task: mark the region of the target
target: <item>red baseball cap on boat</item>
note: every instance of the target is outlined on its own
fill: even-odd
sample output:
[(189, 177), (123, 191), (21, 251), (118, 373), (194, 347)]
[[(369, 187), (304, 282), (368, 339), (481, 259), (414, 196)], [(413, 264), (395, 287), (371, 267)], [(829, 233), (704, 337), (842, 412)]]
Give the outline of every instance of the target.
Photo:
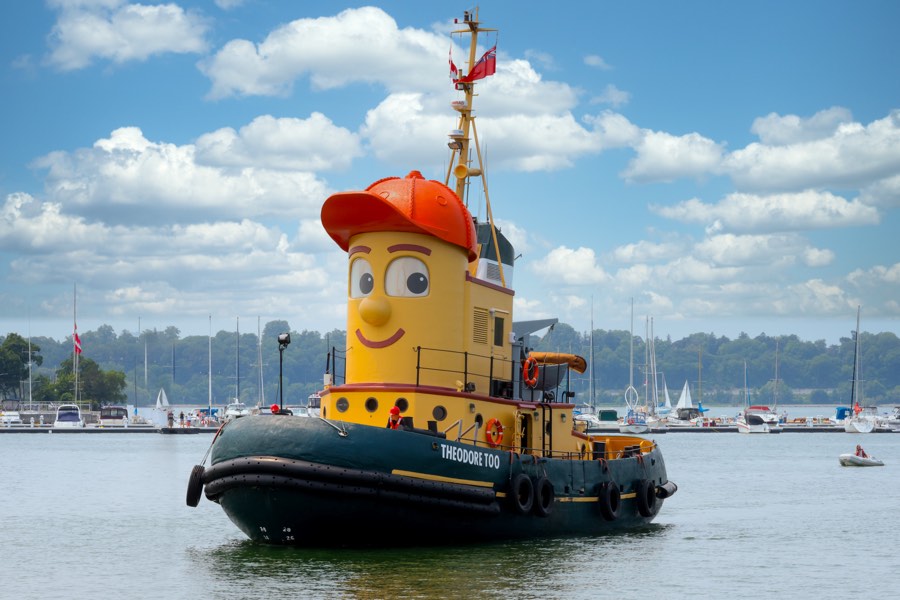
[(400, 410), (399, 407), (395, 406), (393, 406), (390, 410), (390, 414), (394, 415), (398, 415), (400, 414)]
[(476, 234), (471, 214), (452, 190), (440, 182), (426, 179), (417, 171), (412, 171), (404, 178), (392, 177), (379, 180), (363, 191), (340, 192), (332, 195), (325, 201), (321, 211), (321, 219), (324, 227), (331, 237), (346, 252), (349, 248), (349, 240), (354, 235), (367, 232), (396, 231), (430, 235), (467, 250), (469, 262), (476, 258)]

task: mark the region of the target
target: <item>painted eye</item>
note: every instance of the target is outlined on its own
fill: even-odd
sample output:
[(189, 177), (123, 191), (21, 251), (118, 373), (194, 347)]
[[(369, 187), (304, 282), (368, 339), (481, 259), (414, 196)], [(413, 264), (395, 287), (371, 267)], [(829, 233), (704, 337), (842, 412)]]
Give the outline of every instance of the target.
[(412, 257), (400, 257), (391, 262), (388, 266), (385, 278), (385, 290), (388, 296), (413, 297), (427, 296), (429, 291), (429, 281), (428, 268), (422, 260)]
[(374, 288), (374, 279), (371, 266), (365, 258), (358, 258), (351, 264), (350, 275), (350, 298), (360, 298), (369, 296), (372, 292)]

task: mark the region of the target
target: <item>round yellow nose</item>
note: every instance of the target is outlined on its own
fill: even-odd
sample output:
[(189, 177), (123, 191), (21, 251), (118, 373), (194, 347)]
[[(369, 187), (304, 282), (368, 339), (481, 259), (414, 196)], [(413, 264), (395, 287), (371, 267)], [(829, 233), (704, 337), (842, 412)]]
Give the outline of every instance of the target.
[(359, 309), (360, 314), (363, 320), (367, 323), (374, 326), (379, 326), (385, 324), (391, 316), (391, 307), (389, 302), (383, 297), (374, 297), (370, 296), (365, 298), (360, 302)]

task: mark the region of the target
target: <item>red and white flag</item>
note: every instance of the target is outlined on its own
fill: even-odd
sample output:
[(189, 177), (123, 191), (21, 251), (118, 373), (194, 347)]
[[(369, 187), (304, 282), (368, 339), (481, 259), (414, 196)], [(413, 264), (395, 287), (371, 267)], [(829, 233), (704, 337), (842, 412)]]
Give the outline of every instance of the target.
[(486, 52), (473, 66), (468, 75), (459, 80), (463, 82), (470, 82), (482, 79), (495, 73), (496, 69), (496, 45), (486, 51)]
[(457, 67), (452, 59), (452, 46), (449, 53), (449, 58), (450, 76), (453, 82), (456, 83), (459, 81), (459, 73)]
[(77, 355), (80, 355), (82, 352), (81, 340), (77, 332), (77, 322), (74, 328), (73, 340), (74, 344), (74, 350)]

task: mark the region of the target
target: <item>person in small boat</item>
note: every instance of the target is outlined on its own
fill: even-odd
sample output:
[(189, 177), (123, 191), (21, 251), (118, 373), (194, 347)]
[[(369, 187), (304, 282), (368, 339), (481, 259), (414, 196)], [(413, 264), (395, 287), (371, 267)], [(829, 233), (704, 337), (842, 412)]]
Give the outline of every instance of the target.
[(394, 429), (399, 429), (401, 425), (400, 410), (398, 406), (393, 406), (390, 410), (390, 414), (389, 419), (387, 424), (387, 428)]
[(862, 449), (861, 445), (858, 444), (856, 447), (856, 456), (863, 458), (868, 458), (868, 456), (866, 452)]

